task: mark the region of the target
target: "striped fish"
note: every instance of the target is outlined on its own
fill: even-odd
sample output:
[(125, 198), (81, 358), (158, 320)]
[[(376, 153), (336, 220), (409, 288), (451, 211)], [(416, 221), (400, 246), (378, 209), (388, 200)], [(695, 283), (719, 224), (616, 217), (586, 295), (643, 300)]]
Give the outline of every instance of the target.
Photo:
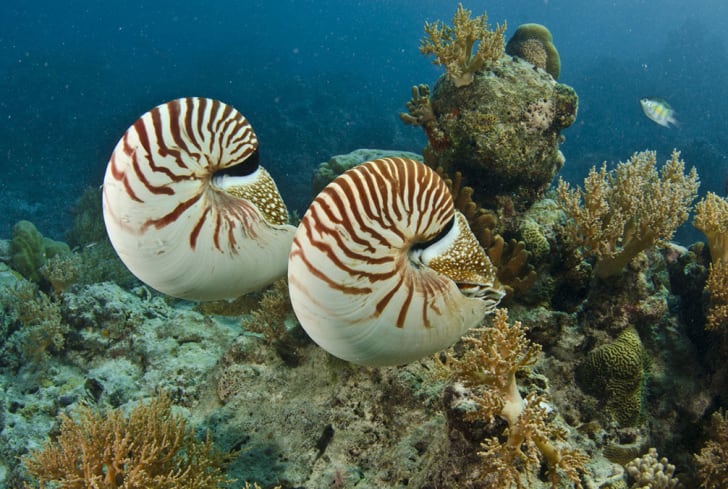
[(670, 125), (677, 125), (678, 123), (675, 117), (675, 112), (669, 104), (664, 99), (657, 97), (645, 97), (640, 100), (640, 104), (645, 115), (650, 119), (660, 125), (666, 127), (670, 127)]

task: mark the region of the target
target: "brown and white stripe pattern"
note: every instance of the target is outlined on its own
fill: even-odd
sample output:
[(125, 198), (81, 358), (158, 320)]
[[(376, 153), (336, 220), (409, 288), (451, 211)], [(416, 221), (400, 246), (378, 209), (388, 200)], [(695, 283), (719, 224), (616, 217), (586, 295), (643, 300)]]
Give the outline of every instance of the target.
[[(163, 104), (144, 114), (125, 133), (112, 153), (104, 179), (103, 202), (105, 224), (111, 241), (122, 260), (138, 278), (164, 293), (178, 297), (200, 300), (236, 297), (248, 291), (258, 289), (285, 274), (287, 252), (292, 238), (293, 227), (288, 226), (285, 206), (270, 175), (253, 161), (259, 141), (248, 121), (234, 108), (216, 100), (203, 98), (182, 98)], [(251, 165), (242, 177), (215, 175), (237, 165)]]
[[(403, 158), (387, 158), (364, 163), (340, 175), (319, 194), (306, 212), (296, 233), (289, 258), (289, 289), (294, 310), (303, 327), (319, 345), (340, 358), (367, 365), (388, 365), (406, 363), (447, 347), (494, 308), (503, 294), (495, 279), (495, 271), (460, 213), (454, 209), (452, 198), (442, 179), (426, 165)], [(474, 297), (464, 294), (474, 290)]]

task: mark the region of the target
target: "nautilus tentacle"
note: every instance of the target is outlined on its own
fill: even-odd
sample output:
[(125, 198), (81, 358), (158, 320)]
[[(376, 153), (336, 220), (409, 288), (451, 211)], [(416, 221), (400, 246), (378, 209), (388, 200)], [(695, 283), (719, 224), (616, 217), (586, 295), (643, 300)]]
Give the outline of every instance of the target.
[(367, 365), (391, 365), (407, 363), (447, 347), (494, 309), (504, 293), (496, 281), (494, 268), (471, 232), (464, 216), (454, 209), (452, 197), (442, 179), (426, 165), (408, 159), (388, 158), (366, 162), (340, 175), (318, 195), (305, 214), (295, 235), (289, 259), (288, 277), (291, 302), (301, 324), (314, 341), (334, 355), (346, 360)]
[(247, 120), (234, 108), (216, 100), (201, 98), (183, 98), (160, 105), (146, 113), (129, 128), (115, 147), (107, 167), (103, 187), (103, 211), (106, 228), (113, 246), (124, 263), (141, 280), (167, 295), (196, 300), (211, 300), (236, 297), (246, 292), (260, 288), (285, 275), (288, 254), (295, 228), (287, 224), (288, 214), (272, 178), (257, 162), (257, 138)]

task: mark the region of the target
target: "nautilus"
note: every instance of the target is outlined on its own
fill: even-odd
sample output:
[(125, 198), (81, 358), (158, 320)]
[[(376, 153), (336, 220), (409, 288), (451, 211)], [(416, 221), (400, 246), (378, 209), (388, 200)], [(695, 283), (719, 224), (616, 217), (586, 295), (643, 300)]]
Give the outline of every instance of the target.
[(294, 311), (300, 323), (312, 339), (331, 354), (351, 362), (375, 366), (404, 364), (446, 348), (493, 310), (505, 293), (495, 278), (496, 271), (469, 228), (466, 218), (454, 208), (452, 196), (443, 180), (426, 165), (404, 158), (386, 158), (366, 162), (345, 172), (330, 183), (314, 200), (303, 217), (294, 237), (288, 264), (289, 292)]
[(287, 210), (270, 174), (258, 164), (258, 140), (247, 119), (231, 106), (216, 100), (204, 98), (182, 98), (157, 106), (143, 115), (127, 130), (114, 149), (106, 170), (103, 186), (103, 216), (109, 238), (118, 255), (131, 272), (148, 285), (168, 295), (195, 300), (211, 300), (236, 297), (246, 292), (258, 289), (285, 275), (288, 255), (295, 230), (288, 222)]

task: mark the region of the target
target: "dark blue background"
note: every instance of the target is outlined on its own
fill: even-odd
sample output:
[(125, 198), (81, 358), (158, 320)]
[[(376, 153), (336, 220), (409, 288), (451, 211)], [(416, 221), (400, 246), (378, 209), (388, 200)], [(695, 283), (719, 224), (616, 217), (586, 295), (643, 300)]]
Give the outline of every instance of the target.
[[(442, 71), (417, 51), (424, 21), (450, 20), (458, 3), (432, 0), (417, 1), (229, 1), (167, 2), (42, 1), (16, 7), (5, 1), (0, 8), (0, 192), (0, 237), (8, 237), (13, 223), (22, 218), (33, 220), (44, 234), (60, 238), (70, 222), (69, 208), (85, 187), (100, 184), (109, 154), (123, 131), (142, 113), (165, 100), (190, 95), (218, 98), (235, 106), (251, 121), (261, 142), (262, 163), (273, 173), (289, 206), (303, 213), (310, 198), (310, 175), (317, 164), (330, 156), (364, 146), (420, 151), (425, 141), (419, 129), (402, 125), (398, 117), (409, 97), (412, 84), (433, 83)], [(549, 26), (562, 59), (561, 82), (574, 86), (581, 99), (576, 125), (566, 131), (564, 177), (579, 183), (591, 166), (625, 159), (636, 150), (656, 149), (663, 161), (676, 146), (689, 164), (698, 166), (703, 184), (700, 191), (713, 190), (723, 195), (728, 166), (727, 158), (728, 58), (724, 25), (728, 15), (728, 1), (716, 0), (690, 2), (648, 0), (644, 1), (524, 0), (465, 3), (476, 16), (487, 10), (491, 24), (507, 20), (509, 36), (521, 22), (538, 22)], [(647, 95), (664, 97), (676, 108), (682, 126), (667, 130), (643, 117), (637, 100)]]

